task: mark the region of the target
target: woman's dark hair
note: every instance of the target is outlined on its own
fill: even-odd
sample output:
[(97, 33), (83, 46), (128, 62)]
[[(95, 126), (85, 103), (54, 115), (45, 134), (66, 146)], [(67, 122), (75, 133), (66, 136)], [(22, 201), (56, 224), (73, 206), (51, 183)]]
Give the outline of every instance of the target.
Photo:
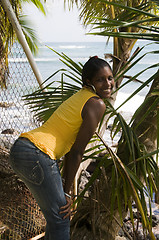
[(106, 67), (110, 67), (108, 68), (112, 71), (111, 67), (110, 66), (106, 61), (102, 59), (97, 57), (98, 56), (94, 56), (92, 57), (84, 64), (82, 72), (82, 79), (83, 85), (87, 85), (86, 81), (88, 78), (91, 82), (92, 79), (97, 73), (101, 68)]

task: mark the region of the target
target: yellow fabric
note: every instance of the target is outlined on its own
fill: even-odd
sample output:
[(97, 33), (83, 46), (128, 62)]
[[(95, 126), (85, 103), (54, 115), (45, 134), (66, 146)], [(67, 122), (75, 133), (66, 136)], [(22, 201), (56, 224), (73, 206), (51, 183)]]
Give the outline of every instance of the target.
[(44, 124), (40, 127), (25, 133), (21, 133), (20, 137), (23, 137), (27, 138), (37, 146), (40, 150), (49, 155), (51, 159), (58, 159), (63, 156), (70, 151), (71, 147), (75, 141), (78, 132), (82, 122), (81, 114), (83, 107), (88, 100), (92, 97), (97, 95), (88, 89), (83, 87), (81, 90), (72, 96), (60, 105), (60, 106)]

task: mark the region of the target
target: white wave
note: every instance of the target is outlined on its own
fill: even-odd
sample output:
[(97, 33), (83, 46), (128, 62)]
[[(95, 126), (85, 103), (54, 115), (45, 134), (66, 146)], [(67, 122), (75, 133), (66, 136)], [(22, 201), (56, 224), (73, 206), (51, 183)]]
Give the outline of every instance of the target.
[(9, 60), (7, 61), (12, 62), (28, 62), (28, 59), (26, 58), (9, 58)]
[[(60, 60), (57, 58), (35, 58), (35, 61), (38, 62), (50, 62), (55, 61), (53, 62), (58, 61)], [(84, 57), (72, 58), (74, 57), (70, 58), (76, 62), (79, 61), (84, 61), (88, 60), (88, 58), (86, 57)]]
[(47, 62), (58, 61), (58, 58), (35, 58), (35, 61), (38, 62)]
[(78, 45), (63, 45), (59, 46), (59, 48), (64, 49), (79, 49), (86, 48), (86, 46), (82, 45), (76, 46)]

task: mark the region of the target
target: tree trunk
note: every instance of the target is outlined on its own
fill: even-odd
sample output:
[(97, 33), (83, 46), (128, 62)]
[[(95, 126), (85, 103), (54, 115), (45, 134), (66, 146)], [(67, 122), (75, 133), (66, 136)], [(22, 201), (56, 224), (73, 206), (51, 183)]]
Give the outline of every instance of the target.
[[(148, 152), (152, 152), (156, 150), (157, 148), (157, 135), (159, 131), (158, 128), (159, 128), (159, 124), (157, 121), (157, 116), (159, 113), (159, 95), (152, 96), (151, 94), (154, 92), (159, 92), (159, 69), (158, 71), (152, 85), (148, 94), (144, 102), (141, 106), (140, 110), (138, 113), (138, 118), (136, 118), (133, 124), (135, 126), (136, 126), (144, 114), (148, 111), (150, 105), (151, 106), (156, 100), (157, 102), (157, 106), (154, 110), (150, 112), (144, 120), (143, 123), (138, 126), (136, 130), (137, 135), (140, 141), (141, 142), (145, 145)], [(155, 193), (155, 202), (159, 204), (159, 191)], [(157, 186), (158, 188), (159, 190), (159, 186)]]
[[(115, 214), (112, 219), (110, 211), (111, 199), (111, 193), (113, 193), (113, 189), (111, 189), (111, 178), (109, 172), (105, 173), (104, 167), (102, 173), (100, 176), (91, 187), (90, 192), (91, 192), (88, 198), (83, 198), (82, 202), (77, 210), (77, 212), (73, 218), (71, 222), (71, 240), (107, 240), (114, 239), (120, 227), (119, 223), (120, 219), (117, 209), (115, 210)], [(123, 210), (123, 216), (127, 213)]]
[(149, 113), (143, 121), (135, 130), (140, 142), (144, 144), (146, 147), (148, 152), (152, 152), (152, 151), (156, 150), (157, 146), (157, 127), (159, 127), (157, 123), (157, 114), (159, 107), (159, 95), (154, 95), (153, 97), (153, 92), (159, 92), (159, 70), (156, 74), (155, 78), (149, 91), (149, 92), (146, 97), (145, 100), (138, 111), (137, 112), (137, 117), (136, 117), (134, 122), (133, 123), (133, 127), (135, 128), (144, 115), (149, 109), (149, 108), (156, 100), (157, 104), (156, 107)]
[(4, 50), (3, 42), (0, 34), (0, 88), (7, 88), (7, 81), (9, 73), (8, 64), (8, 56), (6, 52)]
[[(113, 55), (112, 57), (113, 61), (113, 75), (116, 76), (120, 70), (126, 63), (130, 57), (131, 51), (133, 46), (135, 42), (135, 40), (122, 38), (119, 38), (118, 41), (118, 54), (117, 56)], [(114, 106), (117, 96), (118, 93), (117, 88), (119, 88), (123, 80), (123, 77), (122, 77), (118, 79), (119, 80), (115, 82), (114, 91), (116, 91), (112, 96), (110, 100), (111, 105)], [(103, 136), (105, 132), (107, 127), (106, 123), (109, 116), (110, 115), (106, 115), (104, 119), (103, 124), (100, 130), (100, 135)], [(106, 59), (111, 57), (111, 54), (105, 54), (105, 57)]]

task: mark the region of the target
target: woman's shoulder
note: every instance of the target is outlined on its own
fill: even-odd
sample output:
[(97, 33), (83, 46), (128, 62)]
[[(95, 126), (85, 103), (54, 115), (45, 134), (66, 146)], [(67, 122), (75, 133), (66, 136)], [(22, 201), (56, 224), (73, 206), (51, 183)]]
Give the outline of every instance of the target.
[(87, 101), (86, 105), (88, 105), (88, 107), (99, 108), (100, 110), (104, 109), (105, 111), (106, 107), (106, 106), (104, 102), (101, 98), (94, 96), (92, 97)]
[(106, 107), (105, 103), (104, 102), (101, 98), (97, 97), (91, 97), (86, 103), (84, 106), (82, 113), (82, 117), (84, 117), (84, 115), (87, 116), (88, 114), (95, 115), (100, 115), (98, 116), (102, 117), (105, 111)]

